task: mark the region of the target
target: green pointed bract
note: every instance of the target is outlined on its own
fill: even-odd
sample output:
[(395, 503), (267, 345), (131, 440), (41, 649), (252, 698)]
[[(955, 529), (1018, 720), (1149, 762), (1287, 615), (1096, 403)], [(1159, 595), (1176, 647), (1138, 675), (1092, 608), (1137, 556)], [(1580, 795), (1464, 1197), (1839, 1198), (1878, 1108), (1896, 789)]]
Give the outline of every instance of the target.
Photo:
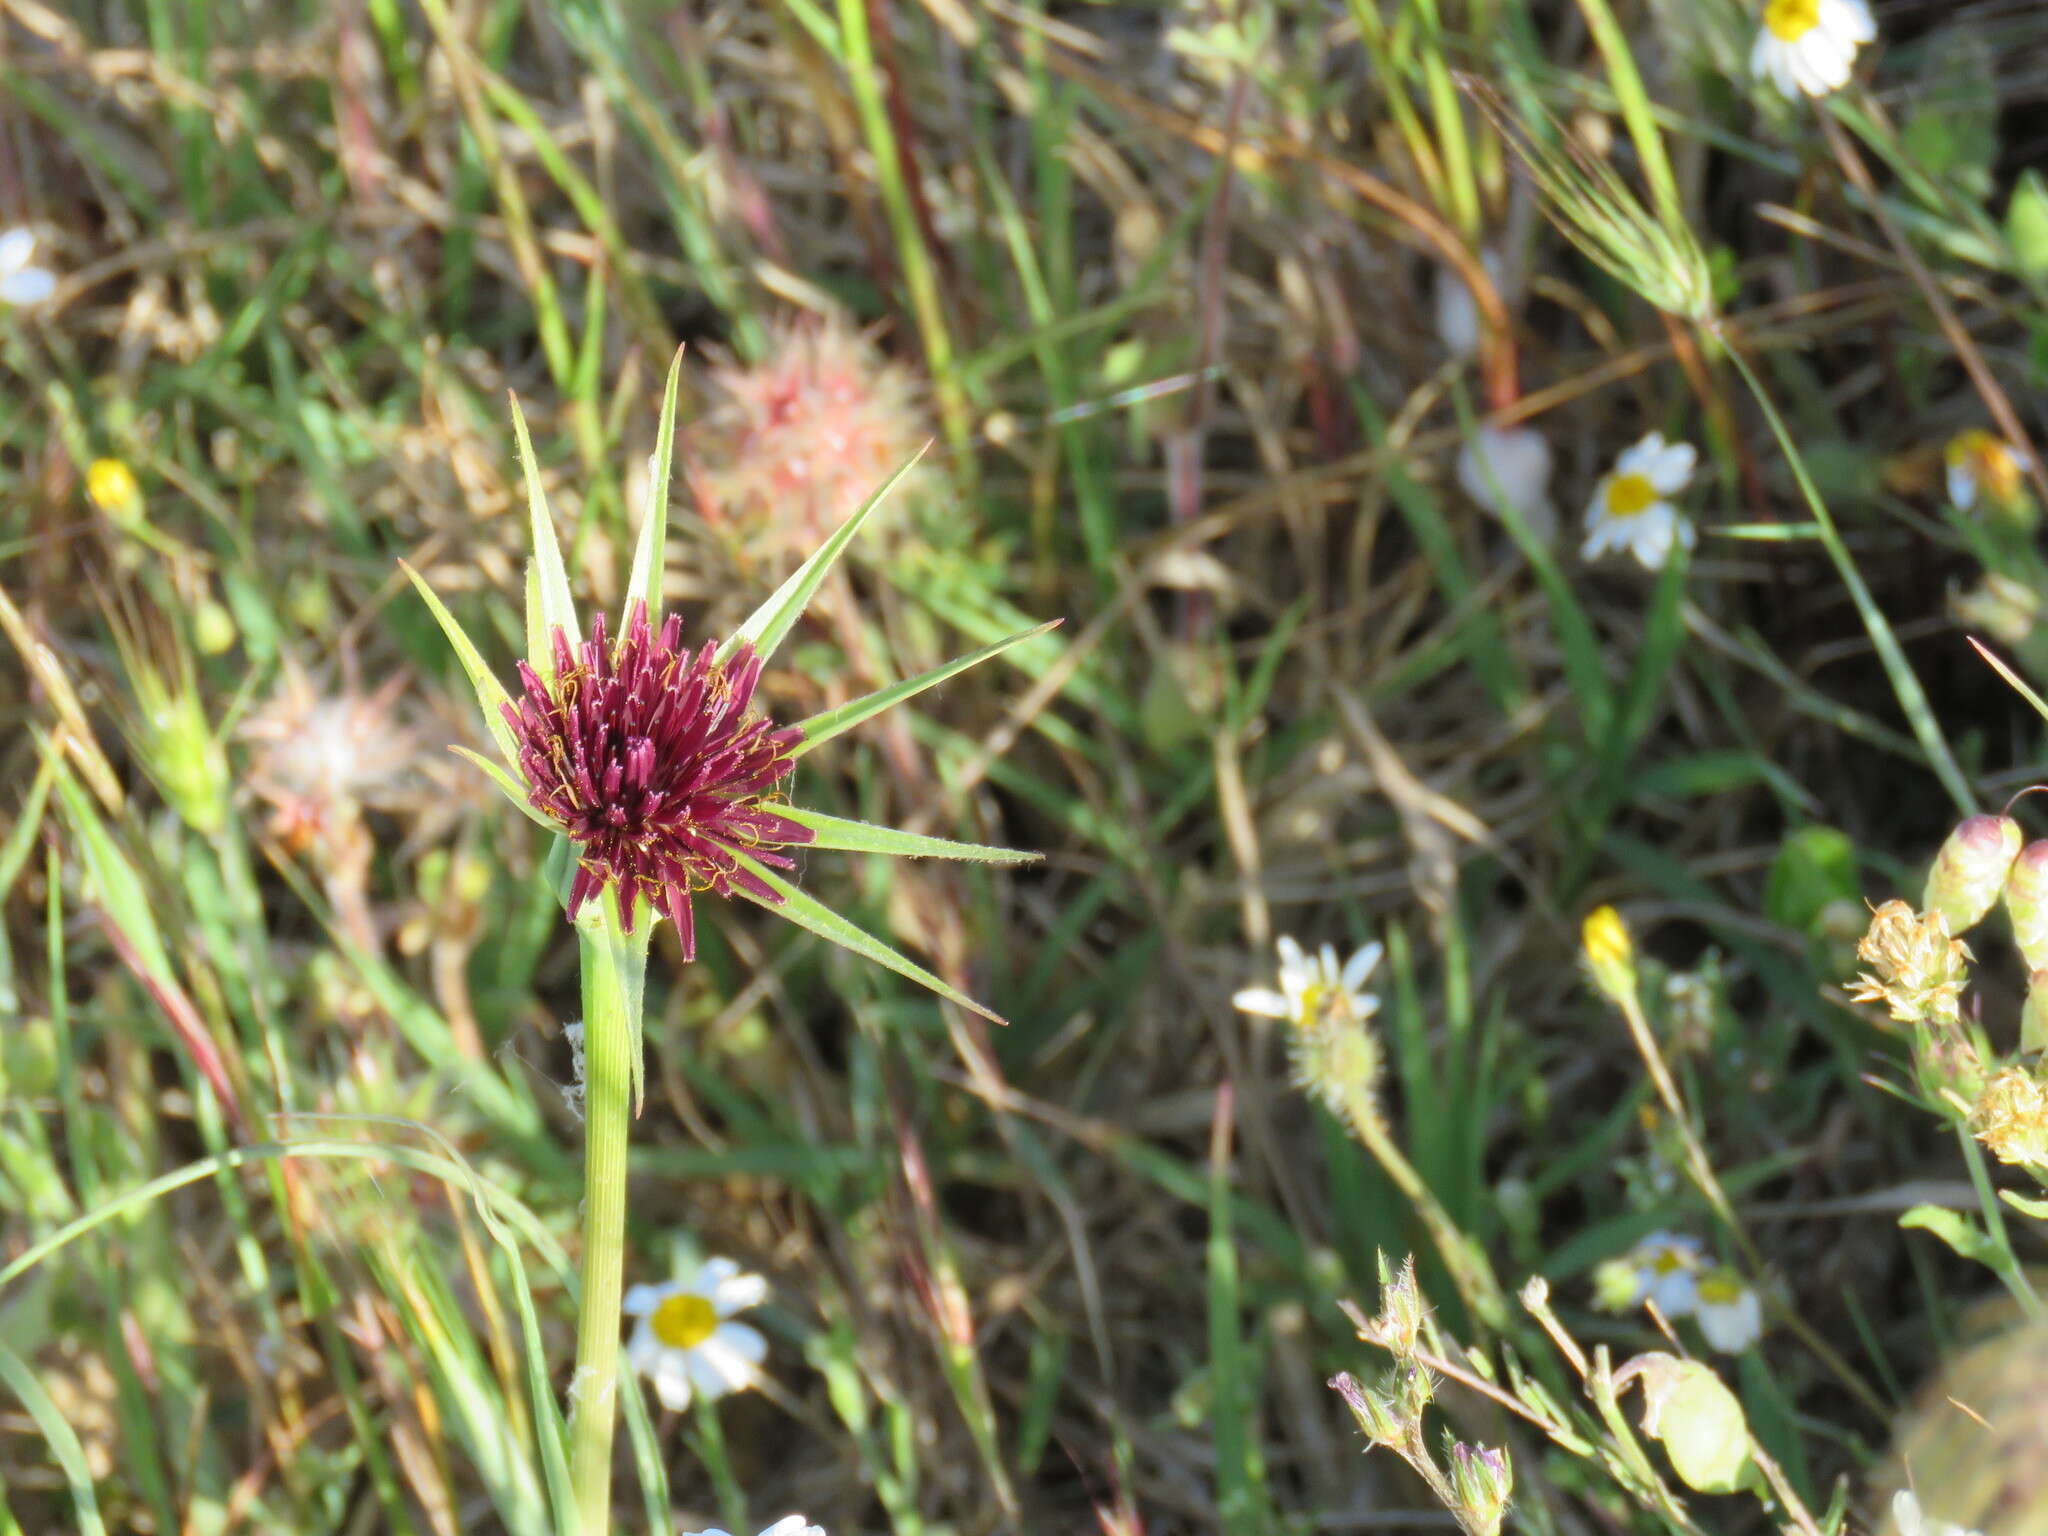
[(662, 611), (663, 560), (672, 472), (676, 408), (683, 353), (679, 347), (668, 376), (650, 471), (647, 509), (641, 525), (626, 592), (625, 609), (619, 620), (619, 633), (625, 634), (636, 601), (645, 603), (649, 624), (658, 630)]
[(510, 704), (509, 695), (487, 665), (459, 623), (420, 575), (402, 559), (400, 565), (434, 615), (470, 680), (488, 731), (508, 762), (518, 762), (516, 744), (499, 706)]
[(817, 745), (946, 680), (1058, 626), (1061, 620), (1052, 620), (1019, 633), (836, 708), (810, 717), (795, 727), (803, 736), (790, 755), (799, 758)]
[(715, 658), (723, 664), (744, 644), (750, 644), (764, 661), (770, 659), (860, 527), (897, 484), (920, 463), (926, 450), (922, 448), (860, 507), (722, 644)]
[(740, 865), (766, 885), (777, 900), (765, 899), (741, 889), (739, 893), (766, 909), (856, 954), (870, 960), (1001, 1026), (1008, 1022), (811, 897), (770, 868), (744, 854), (738, 854)]
[(449, 748), (451, 752), (469, 762), (485, 773), (504, 796), (509, 800), (530, 820), (548, 832), (559, 834), (561, 829), (557, 824), (532, 807), (526, 791), (503, 767), (471, 749), (456, 745)]
[(1038, 861), (1042, 856), (1036, 853), (961, 842), (838, 817), (796, 806), (780, 806), (777, 813), (813, 831), (815, 839), (805, 847), (901, 857), (927, 857), (988, 863), (1017, 864)]
[[(513, 424), (529, 505), (535, 581), (528, 583), (529, 608), (526, 625), (530, 662), (545, 680), (553, 679), (552, 647), (548, 640), (557, 627), (573, 639), (581, 634), (560, 548), (559, 539), (540, 479), (528, 431), (515, 395), (511, 401)], [(537, 628), (532, 605), (537, 596), (539, 607), (539, 623)]]

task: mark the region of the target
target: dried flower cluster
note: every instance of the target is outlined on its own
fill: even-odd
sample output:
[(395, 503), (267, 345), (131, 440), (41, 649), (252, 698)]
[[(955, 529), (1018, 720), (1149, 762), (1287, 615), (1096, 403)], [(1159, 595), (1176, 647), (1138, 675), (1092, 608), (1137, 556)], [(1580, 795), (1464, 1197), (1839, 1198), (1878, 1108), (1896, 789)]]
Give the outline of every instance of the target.
[(721, 661), (714, 646), (679, 648), (680, 618), (671, 614), (656, 635), (639, 603), (615, 646), (601, 614), (593, 619), (590, 638), (576, 651), (559, 628), (553, 633), (553, 677), (545, 677), (528, 661), (518, 665), (524, 696), (502, 708), (516, 742), (531, 804), (577, 844), (579, 867), (567, 902), (570, 916), (610, 885), (618, 890), (622, 927), (631, 932), (640, 896), (675, 921), (685, 958), (694, 958), (693, 891), (706, 890), (775, 902), (777, 894), (745, 865), (748, 859), (788, 869), (793, 862), (775, 848), (812, 841), (812, 832), (773, 808), (776, 788), (790, 774), (800, 733), (749, 713), (762, 662), (746, 645)]
[(1950, 1024), (1958, 1022), (1960, 997), (1967, 980), (1971, 952), (1961, 940), (1951, 938), (1947, 919), (1939, 912), (1918, 913), (1905, 901), (1893, 900), (1878, 908), (1856, 952), (1868, 969), (1855, 983), (1851, 995), (1857, 1002), (1885, 1002), (1896, 1021)]
[(2006, 1066), (1992, 1075), (1978, 1096), (1970, 1116), (1971, 1129), (1982, 1144), (2004, 1163), (2048, 1170), (2048, 1085), (2036, 1071), (2021, 1066)]

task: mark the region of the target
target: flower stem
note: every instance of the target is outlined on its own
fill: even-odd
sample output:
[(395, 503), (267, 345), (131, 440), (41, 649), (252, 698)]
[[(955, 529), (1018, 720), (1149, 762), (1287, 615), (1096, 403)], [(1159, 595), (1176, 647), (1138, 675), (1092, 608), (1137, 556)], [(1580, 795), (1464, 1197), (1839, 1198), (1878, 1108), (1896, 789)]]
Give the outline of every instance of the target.
[(616, 1414), (631, 1060), (637, 1033), (620, 967), (603, 933), (578, 925), (585, 1036), (585, 1120), (586, 1154), (581, 1291), (573, 1401), (571, 1473), (579, 1536), (607, 1536)]
[(1449, 1273), (1465, 1307), (1477, 1321), (1497, 1332), (1506, 1332), (1511, 1318), (1504, 1293), (1484, 1251), (1459, 1228), (1394, 1140), (1384, 1122), (1369, 1087), (1357, 1084), (1345, 1085), (1343, 1119), (1349, 1123), (1358, 1141), (1370, 1153), (1418, 1214)]

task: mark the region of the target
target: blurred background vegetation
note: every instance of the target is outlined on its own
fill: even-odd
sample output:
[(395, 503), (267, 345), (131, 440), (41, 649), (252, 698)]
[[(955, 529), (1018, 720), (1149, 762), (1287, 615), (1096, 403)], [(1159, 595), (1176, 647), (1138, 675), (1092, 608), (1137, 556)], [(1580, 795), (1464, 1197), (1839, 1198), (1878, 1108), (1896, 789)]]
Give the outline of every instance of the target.
[[(1272, 977), (1275, 937), (1389, 947), (1376, 979), (1387, 1119), (1427, 1190), (1511, 1286), (1541, 1274), (1573, 1335), (1627, 1354), (1659, 1342), (1647, 1318), (1594, 1310), (1593, 1269), (1658, 1229), (1725, 1242), (1619, 1018), (1583, 983), (1579, 919), (1612, 901), (1637, 935), (1650, 1021), (1764, 1274), (1767, 1337), (1720, 1367), (1801, 1497), (1873, 1528), (1896, 1425), (1943, 1353), (1993, 1329), (1990, 1278), (1899, 1215), (1975, 1199), (1956, 1139), (1898, 1098), (1899, 1040), (1841, 993), (1872, 900), (1917, 895), (1926, 859), (1963, 810), (1996, 807), (2038, 775), (2043, 726), (1964, 634), (2048, 682), (2032, 527), (1947, 506), (1942, 446), (2010, 410), (2033, 433), (2048, 368), (2048, 201), (2034, 172), (2048, 127), (2048, 21), (2029, 0), (1889, 0), (1866, 83), (1816, 113), (1748, 79), (1755, 15), (1732, 0), (1616, 0), (1640, 82), (1613, 77), (1576, 0), (704, 0), (340, 0), (334, 4), (8, 0), (0, 9), (0, 222), (33, 229), (54, 296), (0, 315), (0, 891), (0, 1531), (527, 1533), (548, 1530), (532, 1447), (529, 1371), (566, 1387), (581, 1140), (567, 1102), (575, 947), (537, 873), (539, 842), (445, 746), (482, 743), (460, 674), (396, 563), (419, 567), (509, 670), (527, 545), (504, 396), (519, 395), (584, 593), (617, 609), (669, 357), (688, 348), (668, 591), (695, 636), (721, 633), (920, 444), (935, 447), (769, 675), (767, 707), (794, 719), (1051, 617), (1065, 625), (805, 761), (808, 804), (1046, 854), (1023, 876), (821, 859), (805, 883), (1010, 1019), (997, 1031), (748, 908), (700, 907), (701, 959), (685, 972), (664, 929), (650, 974), (648, 1104), (633, 1130), (628, 1283), (719, 1253), (771, 1279), (769, 1382), (706, 1413), (639, 1416), (621, 1446), (621, 1527), (755, 1526), (790, 1508), (846, 1532), (1443, 1530), (1448, 1520), (1394, 1458), (1367, 1455), (1327, 1377), (1371, 1362), (1338, 1303), (1374, 1301), (1377, 1251), (1413, 1252), (1445, 1329), (1478, 1342), (1412, 1199), (1291, 1083), (1282, 1033), (1230, 1001)], [(1467, 71), (1519, 118), (1638, 178), (1619, 107), (1647, 91), (1727, 328), (1760, 373), (1929, 707), (1915, 719), (1737, 375), (1553, 230)], [(1703, 445), (1696, 555), (1657, 574), (1577, 557), (1578, 512), (1618, 451), (1653, 429)], [(1669, 1530), (1474, 1396), (1443, 1405), (1470, 1434), (1512, 1445), (1529, 1530)], [(1486, 414), (1545, 435), (1561, 537), (1514, 536), (1455, 485), (1453, 456)], [(1492, 253), (1516, 355), (1463, 354), (1445, 249)], [(2048, 1530), (2020, 1453), (1971, 1473), (2021, 1534)], [(1996, 935), (1973, 940), (2000, 1020), (2025, 982)], [(1705, 1497), (1703, 1529), (1766, 1529), (1755, 1503)]]

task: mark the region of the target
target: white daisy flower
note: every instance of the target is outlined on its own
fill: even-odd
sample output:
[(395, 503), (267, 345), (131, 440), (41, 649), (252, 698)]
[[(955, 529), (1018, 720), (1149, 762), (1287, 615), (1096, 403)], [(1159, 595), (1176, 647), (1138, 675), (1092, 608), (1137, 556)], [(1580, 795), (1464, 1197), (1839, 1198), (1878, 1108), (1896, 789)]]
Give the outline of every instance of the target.
[(1691, 443), (1667, 443), (1660, 432), (1652, 432), (1620, 455), (1612, 471), (1602, 479), (1586, 512), (1588, 534), (1581, 551), (1587, 560), (1612, 550), (1627, 549), (1647, 569), (1662, 569), (1676, 543), (1692, 549), (1698, 537), (1693, 525), (1666, 499), (1683, 491), (1692, 478), (1698, 455)]
[(1915, 1494), (1909, 1490), (1902, 1490), (1895, 1495), (1892, 1505), (1892, 1517), (1897, 1536), (1981, 1536), (1978, 1532), (1968, 1530), (1954, 1523), (1935, 1519), (1925, 1515)]
[(1696, 1297), (1693, 1315), (1709, 1345), (1720, 1353), (1740, 1354), (1752, 1347), (1763, 1334), (1761, 1299), (1736, 1271), (1721, 1266), (1700, 1277), (1695, 1288)]
[(1974, 428), (1957, 433), (1945, 446), (1946, 487), (1951, 503), (1960, 511), (1972, 511), (1981, 494), (1989, 497), (1995, 506), (2009, 510), (2025, 496), (2023, 478), (2032, 468), (2026, 455), (1990, 432)]
[[(805, 1516), (792, 1514), (784, 1517), (762, 1531), (758, 1536), (827, 1536), (824, 1527), (809, 1523)], [(681, 1533), (681, 1536), (730, 1536), (727, 1532), (716, 1527), (701, 1531)]]
[(1635, 1283), (1635, 1305), (1652, 1300), (1666, 1317), (1674, 1320), (1696, 1312), (1698, 1301), (1698, 1279), (1705, 1266), (1703, 1246), (1691, 1236), (1661, 1231), (1649, 1235), (1631, 1248), (1627, 1260), (1633, 1271)]
[(11, 306), (29, 306), (39, 304), (50, 298), (55, 288), (55, 278), (49, 271), (31, 264), (36, 241), (34, 232), (25, 228), (14, 228), (0, 235), (0, 301)]
[(1516, 508), (1537, 537), (1547, 542), (1556, 535), (1557, 517), (1547, 489), (1552, 467), (1551, 449), (1546, 439), (1532, 428), (1498, 428), (1482, 425), (1461, 449), (1456, 466), (1457, 482), (1477, 504), (1498, 516), (1506, 506)]
[(766, 1339), (751, 1326), (729, 1320), (733, 1314), (760, 1304), (768, 1293), (764, 1278), (744, 1272), (730, 1259), (716, 1258), (705, 1261), (693, 1275), (661, 1285), (636, 1284), (625, 1293), (622, 1311), (638, 1320), (626, 1351), (632, 1367), (651, 1382), (662, 1404), (680, 1412), (696, 1394), (711, 1400), (755, 1385), (767, 1350)]
[(1841, 88), (1849, 81), (1858, 48), (1876, 38), (1876, 26), (1866, 0), (1767, 0), (1751, 60), (1751, 74), (1770, 79), (1785, 96), (1821, 97)]
[(1375, 941), (1362, 946), (1340, 965), (1335, 947), (1327, 942), (1311, 956), (1290, 936), (1281, 936), (1276, 944), (1280, 958), (1279, 989), (1248, 988), (1235, 993), (1233, 1003), (1240, 1011), (1285, 1021), (1304, 1029), (1340, 1010), (1359, 1022), (1376, 1014), (1380, 1001), (1362, 988), (1383, 955), (1383, 946)]

